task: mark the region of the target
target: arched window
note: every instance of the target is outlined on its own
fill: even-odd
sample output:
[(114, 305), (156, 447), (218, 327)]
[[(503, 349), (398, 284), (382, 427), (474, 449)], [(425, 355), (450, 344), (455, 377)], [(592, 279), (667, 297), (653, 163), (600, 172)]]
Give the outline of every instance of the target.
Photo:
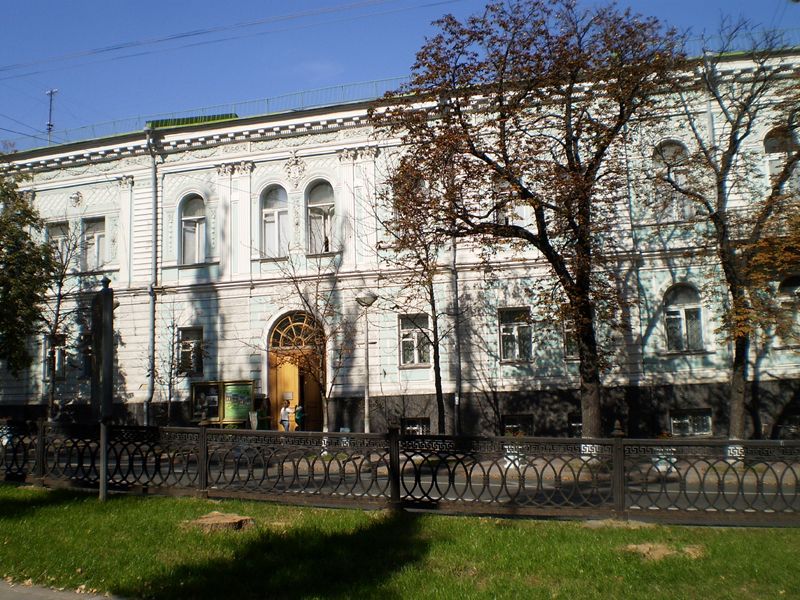
[(335, 251), (332, 238), (333, 230), (333, 220), (335, 206), (333, 188), (328, 182), (323, 181), (315, 184), (309, 191), (307, 197), (308, 251), (311, 255)]
[(767, 163), (768, 176), (773, 177), (778, 176), (782, 170), (789, 154), (793, 149), (794, 145), (788, 131), (782, 128), (777, 128), (770, 131), (766, 136), (764, 140), (764, 150), (767, 157), (768, 165)]
[(659, 208), (664, 207), (661, 220), (686, 221), (696, 217), (696, 208), (688, 197), (678, 190), (687, 185), (688, 159), (688, 151), (682, 143), (670, 139), (659, 144), (654, 151), (653, 160), (655, 168), (655, 203)]
[(700, 351), (704, 349), (703, 341), (702, 310), (699, 293), (691, 285), (680, 284), (672, 287), (664, 296), (664, 313), (667, 344), (667, 350), (671, 352), (687, 352)]
[(287, 350), (291, 349), (318, 348), (324, 345), (324, 339), (315, 319), (307, 313), (301, 312), (296, 312), (285, 315), (277, 322), (270, 338), (270, 348)]
[(205, 225), (205, 206), (203, 198), (197, 195), (193, 195), (182, 200), (180, 215), (180, 224), (181, 230), (180, 263), (186, 265), (196, 264), (205, 262), (205, 246), (206, 242)]
[(261, 255), (274, 258), (287, 256), (289, 240), (289, 222), (287, 193), (283, 187), (273, 186), (266, 189), (261, 195), (261, 213), (262, 217), (261, 236)]
[(800, 344), (800, 275), (796, 275), (785, 278), (780, 284), (778, 290), (779, 301), (787, 316), (784, 322), (779, 322), (778, 330), (779, 334), (778, 345), (783, 346), (795, 346)]

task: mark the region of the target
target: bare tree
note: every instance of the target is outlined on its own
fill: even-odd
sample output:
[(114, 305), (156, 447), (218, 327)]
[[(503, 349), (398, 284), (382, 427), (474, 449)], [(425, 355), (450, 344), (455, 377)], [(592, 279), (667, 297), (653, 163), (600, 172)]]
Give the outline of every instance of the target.
[(339, 272), (342, 258), (340, 253), (325, 253), (311, 256), (291, 255), (286, 260), (276, 261), (284, 280), (289, 286), (290, 291), (285, 301), (301, 306), (305, 319), (291, 328), (292, 334), (282, 336), (279, 345), (269, 347), (271, 361), (277, 365), (288, 363), (296, 365), (299, 371), (310, 378), (320, 390), (323, 416), (323, 431), (329, 431), (328, 402), (342, 372), (354, 351), (354, 322), (352, 316), (344, 309)]
[[(620, 302), (610, 281), (617, 269), (620, 206), (625, 197), (625, 162), (621, 147), (629, 122), (651, 111), (660, 92), (681, 62), (681, 40), (673, 31), (665, 31), (658, 21), (606, 6), (583, 9), (570, 0), (491, 2), (482, 13), (461, 22), (449, 15), (435, 23), (441, 30), (418, 51), (411, 82), (372, 111), (374, 121), (402, 139), (406, 153), (392, 179), (396, 213), (435, 224), (441, 232), (459, 237), (478, 237), (495, 248), (514, 247), (543, 262), (564, 293), (564, 316), (573, 324), (580, 360), (580, 392), (584, 435), (600, 435), (602, 353), (598, 341), (598, 320), (610, 320)], [(424, 195), (417, 182), (425, 180)]]
[(182, 330), (186, 329), (185, 322), (174, 301), (163, 317), (160, 329), (162, 337), (161, 341), (163, 350), (157, 355), (157, 362), (154, 377), (155, 382), (165, 388), (167, 400), (167, 423), (171, 424), (174, 418), (173, 409), (176, 398), (176, 392), (180, 383), (197, 372), (199, 366), (207, 354), (201, 339), (186, 340), (182, 336)]
[(79, 321), (84, 323), (88, 320), (80, 313), (87, 308), (81, 300), (81, 294), (83, 282), (80, 274), (85, 246), (84, 239), (79, 228), (72, 227), (70, 221), (65, 217), (63, 221), (47, 224), (46, 229), (47, 238), (52, 250), (53, 266), (48, 293), (47, 301), (42, 312), (42, 322), (47, 344), (46, 363), (46, 376), (48, 407), (48, 413), (51, 419), (58, 415), (57, 394), (57, 380), (65, 376), (69, 348), (75, 347), (75, 328)]
[[(437, 411), (437, 429), (439, 434), (445, 434), (446, 414), (441, 371), (441, 351), (443, 342), (456, 326), (460, 315), (454, 314), (449, 303), (443, 302), (440, 296), (439, 289), (451, 271), (451, 266), (445, 262), (444, 252), (455, 240), (447, 237), (431, 222), (417, 218), (408, 211), (393, 211), (395, 202), (391, 190), (395, 187), (390, 185), (389, 191), (379, 195), (379, 202), (375, 209), (375, 215), (385, 237), (378, 245), (379, 255), (384, 267), (390, 270), (382, 276), (391, 279), (394, 292), (387, 309), (399, 313), (401, 321), (400, 364), (432, 363)], [(417, 317), (424, 314), (424, 321)]]
[(661, 195), (671, 201), (692, 205), (693, 218), (708, 222), (710, 240), (723, 274), (727, 295), (722, 330), (733, 346), (730, 381), (729, 438), (740, 439), (745, 435), (745, 402), (751, 344), (757, 330), (770, 327), (776, 320), (775, 281), (780, 275), (780, 264), (795, 269), (800, 256), (798, 230), (788, 225), (796, 217), (797, 167), (800, 157), (797, 133), (800, 123), (800, 86), (795, 72), (787, 68), (777, 36), (756, 36), (746, 22), (723, 22), (717, 48), (705, 50), (702, 58), (694, 62), (694, 85), (687, 85), (685, 80), (673, 88), (680, 110), (680, 123), (690, 136), (690, 148), (674, 144), (661, 145), (656, 158), (661, 167), (657, 172), (658, 182), (677, 193)]

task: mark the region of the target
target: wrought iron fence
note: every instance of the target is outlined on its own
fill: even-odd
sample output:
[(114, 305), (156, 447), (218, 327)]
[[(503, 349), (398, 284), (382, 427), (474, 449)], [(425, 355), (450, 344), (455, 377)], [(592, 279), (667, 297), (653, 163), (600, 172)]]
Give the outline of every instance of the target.
[[(762, 523), (800, 525), (800, 441), (652, 440), (495, 437), (401, 436), (396, 429), (386, 434), (300, 433), (194, 428), (111, 427), (108, 445), (108, 485), (112, 490), (178, 494), (199, 494), (212, 497), (253, 497), (318, 504), (393, 505), (460, 512), (568, 516), (611, 516), (672, 522)], [(47, 485), (97, 486), (99, 482), (100, 448), (98, 427), (56, 428), (41, 424), (37, 430), (2, 431), (0, 457), (7, 479), (39, 481)]]

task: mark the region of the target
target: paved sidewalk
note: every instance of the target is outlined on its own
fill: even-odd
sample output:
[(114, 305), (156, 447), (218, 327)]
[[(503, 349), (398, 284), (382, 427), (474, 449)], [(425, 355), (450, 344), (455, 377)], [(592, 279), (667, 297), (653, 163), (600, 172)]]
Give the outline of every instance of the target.
[(10, 584), (4, 581), (0, 580), (0, 600), (106, 600), (111, 599), (122, 600), (116, 597), (93, 594), (76, 593), (75, 591), (60, 591), (34, 586), (30, 586), (22, 584)]

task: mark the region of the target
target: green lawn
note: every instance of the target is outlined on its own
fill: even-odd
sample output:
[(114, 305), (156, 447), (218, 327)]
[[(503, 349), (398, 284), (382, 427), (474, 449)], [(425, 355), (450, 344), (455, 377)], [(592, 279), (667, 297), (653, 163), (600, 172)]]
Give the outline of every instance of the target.
[[(235, 501), (218, 502), (184, 498), (116, 496), (103, 505), (92, 495), (2, 484), (0, 488), (0, 576), (55, 587), (94, 589), (132, 598), (231, 599), (296, 597), (389, 598), (640, 598), (648, 600), (682, 598), (800, 598), (800, 529), (737, 529), (685, 527), (589, 528), (581, 523), (314, 509)], [(252, 516), (257, 526), (242, 532), (201, 533), (183, 523), (214, 510)], [(633, 544), (653, 544), (676, 553), (658, 560), (647, 559), (626, 548)]]

